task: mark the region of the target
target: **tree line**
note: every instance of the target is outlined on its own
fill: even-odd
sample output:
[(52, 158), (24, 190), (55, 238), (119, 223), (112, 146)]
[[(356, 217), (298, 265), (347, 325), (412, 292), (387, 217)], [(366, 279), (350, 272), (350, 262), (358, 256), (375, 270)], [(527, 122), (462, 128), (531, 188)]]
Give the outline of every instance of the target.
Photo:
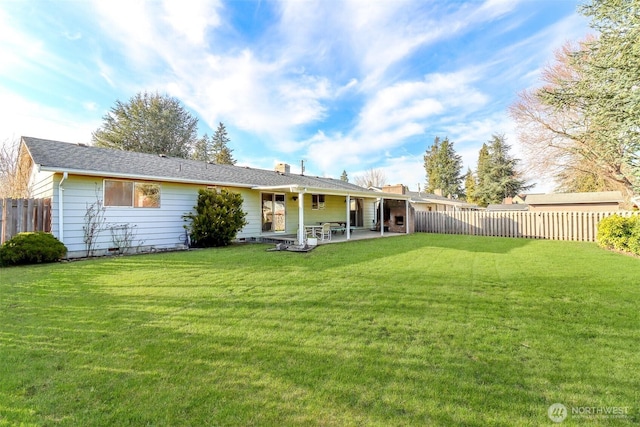
[(531, 188), (522, 177), (518, 169), (518, 164), (520, 160), (513, 157), (510, 152), (511, 146), (507, 144), (504, 135), (495, 134), (488, 142), (484, 143), (479, 151), (476, 171), (468, 169), (466, 174), (462, 174), (463, 165), (461, 156), (456, 153), (453, 142), (446, 137), (442, 140), (437, 136), (433, 143), (426, 151), (424, 158), (424, 166), (426, 173), (426, 180), (425, 191), (429, 193), (439, 192), (442, 196), (465, 200), (485, 207), (490, 204), (502, 203), (503, 199), (507, 197), (512, 197)]

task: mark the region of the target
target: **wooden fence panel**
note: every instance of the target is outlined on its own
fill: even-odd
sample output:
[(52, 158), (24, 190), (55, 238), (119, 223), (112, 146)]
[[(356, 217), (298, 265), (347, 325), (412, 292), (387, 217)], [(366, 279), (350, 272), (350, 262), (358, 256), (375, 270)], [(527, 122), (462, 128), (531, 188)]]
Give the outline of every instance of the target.
[(497, 212), (475, 211), (441, 212), (423, 212), (417, 211), (415, 217), (415, 231), (419, 232), (506, 237), (577, 241), (595, 241), (597, 234), (597, 225), (602, 219), (611, 215), (631, 216), (640, 214), (640, 212), (628, 211), (600, 212), (568, 212), (562, 211), (540, 212)]
[(18, 233), (37, 231), (51, 232), (51, 199), (0, 199), (0, 245)]

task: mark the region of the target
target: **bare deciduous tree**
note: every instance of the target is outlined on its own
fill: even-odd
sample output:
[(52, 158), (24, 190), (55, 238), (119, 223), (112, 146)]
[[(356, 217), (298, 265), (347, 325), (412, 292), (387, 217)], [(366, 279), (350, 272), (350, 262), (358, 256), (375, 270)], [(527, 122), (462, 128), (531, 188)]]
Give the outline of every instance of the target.
[(0, 198), (26, 198), (30, 196), (30, 190), (28, 181), (30, 169), (29, 159), (25, 157), (20, 164), (19, 156), (20, 144), (18, 140), (5, 140), (0, 146)]
[(543, 72), (542, 77), (544, 84), (541, 88), (521, 93), (517, 102), (510, 107), (510, 114), (518, 125), (518, 137), (528, 158), (530, 171), (542, 176), (558, 180), (560, 189), (576, 191), (578, 188), (593, 191), (618, 189), (630, 193), (632, 188), (628, 167), (621, 152), (625, 149), (614, 141), (606, 145), (594, 138), (598, 131), (594, 126), (589, 114), (587, 100), (578, 98), (572, 104), (566, 103), (560, 108), (549, 101), (549, 97), (571, 86), (571, 82), (578, 82), (582, 77), (583, 70), (575, 59), (578, 54), (588, 55), (588, 51), (585, 46), (592, 40), (588, 38), (576, 47), (568, 43), (556, 52), (555, 62), (547, 67)]
[(386, 183), (386, 177), (384, 173), (381, 169), (369, 169), (361, 175), (359, 175), (354, 178), (354, 183), (359, 186), (366, 188), (373, 187), (383, 187)]

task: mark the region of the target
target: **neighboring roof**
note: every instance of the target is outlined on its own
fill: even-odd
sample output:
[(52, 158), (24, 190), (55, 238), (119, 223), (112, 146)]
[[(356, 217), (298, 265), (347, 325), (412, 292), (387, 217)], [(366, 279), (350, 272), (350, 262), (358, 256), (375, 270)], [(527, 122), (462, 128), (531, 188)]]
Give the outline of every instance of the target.
[(476, 204), (467, 203), (467, 202), (455, 199), (451, 199), (446, 197), (430, 193), (416, 192), (411, 191), (407, 191), (404, 193), (410, 196), (413, 203), (430, 203), (441, 204), (460, 207), (463, 208), (479, 208)]
[(486, 211), (494, 211), (492, 212), (501, 211), (511, 211), (509, 212), (518, 211), (528, 211), (529, 209), (527, 204), (518, 203), (516, 204), (489, 204), (486, 209)]
[(527, 195), (525, 200), (527, 204), (532, 205), (566, 204), (585, 204), (608, 203), (620, 203), (624, 202), (624, 197), (620, 191), (609, 191), (605, 192), (595, 192), (573, 193), (538, 194), (533, 194)]
[(66, 172), (75, 174), (106, 177), (142, 179), (171, 182), (178, 182), (266, 189), (271, 188), (278, 188), (284, 191), (315, 190), (322, 190), (329, 193), (377, 196), (375, 192), (341, 180), (280, 172), (239, 166), (212, 164), (200, 161), (97, 147), (29, 137), (21, 138), (34, 162), (40, 170), (54, 172)]
[[(455, 199), (452, 199), (434, 194), (429, 193), (409, 191), (405, 189), (403, 195), (409, 198), (411, 203), (434, 204), (441, 204), (465, 208), (473, 208), (477, 209), (478, 205)], [(384, 191), (382, 187), (371, 186), (370, 189), (376, 192), (393, 195), (398, 195), (401, 193), (390, 192)], [(400, 187), (400, 184), (395, 187)]]

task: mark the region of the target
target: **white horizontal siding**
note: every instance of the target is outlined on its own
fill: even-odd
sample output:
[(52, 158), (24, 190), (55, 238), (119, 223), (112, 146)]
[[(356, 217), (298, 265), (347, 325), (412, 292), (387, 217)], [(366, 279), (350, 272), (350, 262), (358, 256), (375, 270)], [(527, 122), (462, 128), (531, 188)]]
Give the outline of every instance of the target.
[(53, 182), (54, 174), (49, 172), (47, 173), (43, 173), (35, 174), (30, 184), (30, 189), (31, 197), (36, 198), (48, 198), (52, 197), (53, 191)]
[[(205, 186), (195, 184), (161, 183), (160, 208), (140, 208), (106, 207), (104, 212), (105, 228), (96, 239), (95, 254), (104, 254), (114, 245), (111, 233), (107, 227), (127, 225), (135, 231), (134, 247), (165, 249), (175, 248), (183, 242), (185, 233), (183, 215), (192, 212), (197, 202), (198, 190)], [(84, 230), (86, 214), (90, 205), (98, 200), (103, 200), (103, 178), (69, 175), (63, 184), (63, 217), (64, 223), (63, 242), (68, 248), (70, 257), (85, 256), (86, 250)], [(229, 187), (229, 191), (240, 193), (243, 198), (243, 209), (246, 213), (247, 225), (237, 234), (239, 239), (258, 237), (262, 234), (262, 192), (249, 189)], [(312, 210), (312, 194), (304, 194), (304, 207), (305, 223), (312, 224), (325, 221), (346, 221), (347, 215), (344, 196), (325, 196), (325, 209)], [(59, 196), (58, 187), (62, 174), (40, 173), (34, 177), (34, 194), (38, 197), (52, 197), (52, 233), (60, 239), (59, 216)], [(298, 208), (297, 193), (285, 193), (286, 208), (286, 233), (293, 234), (297, 232), (299, 215)], [(371, 226), (375, 217), (375, 198), (364, 199), (363, 216), (365, 227)]]
[[(204, 186), (193, 184), (161, 183), (160, 208), (105, 207), (104, 211), (105, 229), (100, 232), (96, 240), (95, 254), (105, 254), (114, 244), (110, 227), (128, 225), (134, 232), (133, 247), (148, 250), (152, 248), (159, 249), (174, 249), (184, 242), (185, 230), (183, 226), (189, 224), (182, 218), (185, 214), (193, 212), (197, 202), (198, 190)], [(63, 184), (64, 192), (64, 244), (68, 247), (70, 257), (83, 256), (87, 253), (84, 237), (85, 216), (91, 204), (103, 199), (103, 180), (93, 177), (69, 176)], [(260, 225), (260, 217), (255, 208), (259, 203), (259, 193), (248, 189), (229, 188), (229, 190), (240, 193), (244, 198), (243, 210), (251, 213), (248, 215), (249, 225), (239, 233), (238, 238), (259, 235)], [(54, 197), (53, 217), (56, 225), (58, 221), (58, 199)], [(56, 178), (55, 196), (57, 196), (57, 184), (60, 180)], [(60, 236), (56, 229), (55, 235)]]
[[(304, 194), (304, 220), (306, 224), (314, 224), (319, 222), (334, 221), (347, 221), (346, 198), (343, 196), (325, 196), (325, 209), (312, 209), (312, 194)], [(298, 221), (298, 216), (297, 203), (296, 201), (295, 218), (295, 229), (297, 229)]]

